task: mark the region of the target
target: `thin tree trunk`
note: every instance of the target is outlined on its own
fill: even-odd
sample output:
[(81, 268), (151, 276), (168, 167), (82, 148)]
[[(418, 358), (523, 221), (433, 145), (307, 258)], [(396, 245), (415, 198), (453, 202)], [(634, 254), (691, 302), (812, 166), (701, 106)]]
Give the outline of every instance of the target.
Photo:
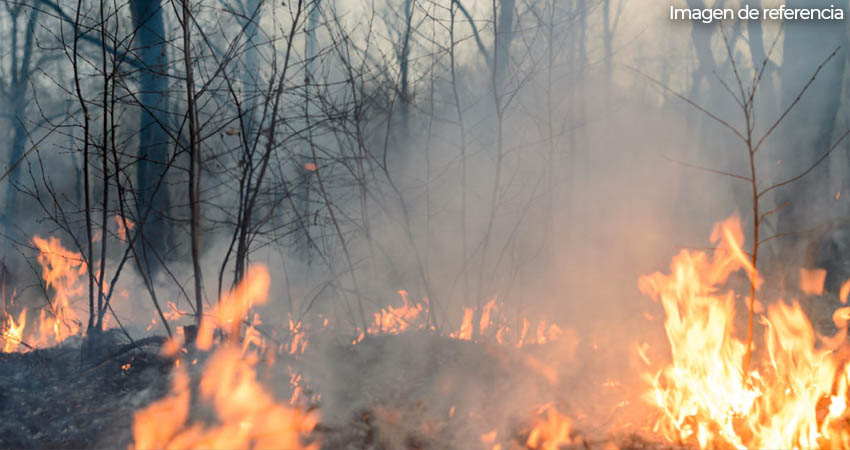
[[(156, 188), (157, 181), (166, 175), (168, 156), (168, 135), (165, 130), (169, 112), (167, 72), (168, 63), (166, 37), (161, 0), (129, 0), (136, 37), (136, 46), (144, 69), (139, 74), (140, 107), (138, 160), (136, 176), (137, 199), (137, 218), (148, 217), (145, 221), (138, 223), (138, 229), (142, 236), (140, 240), (143, 270), (149, 270), (153, 276), (159, 269), (158, 259), (148, 254), (166, 255), (171, 237), (166, 217), (171, 206), (166, 182)], [(149, 208), (153, 213), (146, 214)]]
[(401, 80), (401, 93), (400, 97), (401, 103), (402, 126), (405, 133), (409, 130), (410, 95), (409, 78), (410, 48), (410, 42), (412, 15), (412, 4), (413, 0), (404, 0), (404, 5), (405, 25), (400, 58)]
[(499, 0), (498, 16), (497, 21), (494, 58), (496, 84), (501, 85), (506, 78), (509, 65), (510, 55), (510, 47), (514, 34), (514, 30), (513, 26), (515, 11), (515, 0)]
[(197, 129), (193, 71), (191, 51), (191, 16), (189, 0), (182, 0), (182, 15), (183, 49), (187, 103), (187, 112), (189, 128), (189, 156), (190, 160), (189, 175), (189, 189), (191, 240), (191, 249), (194, 277), (196, 325), (200, 325), (203, 314), (202, 272), (200, 260), (200, 198), (201, 176), (202, 171), (200, 146), (197, 137)]
[(75, 89), (75, 93), (83, 114), (83, 166), (82, 170), (84, 191), (83, 195), (85, 211), (86, 251), (85, 257), (87, 264), (89, 307), (88, 329), (93, 329), (95, 312), (94, 295), (94, 276), (92, 264), (93, 248), (90, 191), (89, 162), (89, 143), (90, 120), (87, 102), (83, 95), (80, 80), (78, 54), (78, 45), (80, 37), (80, 24), (82, 5), (82, 1), (78, 0), (74, 25), (74, 35), (72, 61)]
[(467, 236), (467, 197), (468, 193), (467, 182), (467, 176), (466, 133), (463, 110), (458, 88), (459, 80), (457, 74), (455, 52), (456, 46), (455, 33), (456, 1), (453, 0), (451, 5), (449, 57), (450, 63), (451, 83), (458, 123), (459, 133), (461, 180), (461, 191), (460, 195), (461, 207), (461, 267), (463, 283), (462, 300), (467, 300), (469, 293), (469, 264), (467, 252), (468, 247)]

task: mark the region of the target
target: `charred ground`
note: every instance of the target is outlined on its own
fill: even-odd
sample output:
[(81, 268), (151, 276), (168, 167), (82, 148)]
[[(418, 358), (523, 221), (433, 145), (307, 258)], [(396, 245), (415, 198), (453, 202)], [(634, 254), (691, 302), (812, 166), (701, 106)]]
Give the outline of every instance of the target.
[[(562, 404), (569, 404), (569, 394), (562, 391), (563, 386), (551, 385), (523, 359), (547, 354), (546, 346), (533, 346), (520, 352), (486, 344), (436, 337), (418, 331), (396, 335), (369, 337), (355, 345), (329, 344), (326, 356), (336, 362), (335, 373), (316, 374), (317, 385), (337, 386), (320, 400), (323, 417), (307, 440), (321, 444), (322, 449), (451, 449), (480, 445), (473, 430), (486, 429), (486, 420), (508, 419), (512, 448), (522, 449), (535, 416), (533, 411), (521, 408), (515, 400), (520, 393), (528, 405), (557, 397)], [(168, 394), (174, 359), (161, 356), (159, 341), (140, 346), (114, 338), (112, 355), (94, 364), (81, 364), (79, 347), (70, 342), (59, 347), (0, 355), (0, 448), (126, 448), (133, 443), (133, 413)], [(635, 435), (591, 436), (579, 428), (571, 433), (575, 443), (561, 448), (601, 448), (615, 444), (620, 448), (662, 448)], [(202, 407), (193, 408), (192, 420), (209, 420)], [(572, 377), (576, 390), (587, 389), (576, 375)], [(265, 374), (268, 380), (284, 377), (273, 370)], [(186, 362), (206, 356), (199, 353), (182, 357)], [(382, 370), (392, 374), (391, 378), (379, 375)], [(528, 386), (537, 386), (537, 392), (528, 392)], [(506, 410), (508, 404), (517, 405), (515, 410)], [(490, 409), (479, 410), (489, 400)], [(285, 385), (285, 380), (277, 379), (277, 386)], [(283, 387), (275, 395), (285, 396)]]

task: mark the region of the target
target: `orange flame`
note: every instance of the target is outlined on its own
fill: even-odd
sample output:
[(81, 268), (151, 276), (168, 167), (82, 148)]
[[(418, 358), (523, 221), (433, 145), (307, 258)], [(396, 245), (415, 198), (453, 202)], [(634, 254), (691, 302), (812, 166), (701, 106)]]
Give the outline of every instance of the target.
[(190, 378), (185, 369), (178, 367), (174, 373), (172, 381), (172, 390), (169, 395), (150, 405), (146, 408), (134, 414), (133, 432), (135, 448), (142, 449), (165, 448), (170, 439), (177, 434), (188, 417), (190, 401)]
[(840, 288), (840, 292), (839, 297), (842, 304), (847, 304), (848, 294), (850, 294), (850, 280), (848, 280), (844, 282)]
[(258, 361), (256, 356), (245, 356), (236, 342), (239, 330), (233, 323), (237, 323), (252, 304), (264, 302), (267, 297), (270, 280), (265, 267), (257, 266), (250, 269), (241, 283), (220, 301), (212, 316), (203, 318), (202, 325), (205, 349), (210, 349), (214, 328), (221, 326), (230, 331), (230, 340), (216, 350), (204, 368), (199, 391), (202, 403), (212, 406), (216, 414), (216, 425), (199, 422), (188, 423), (191, 398), (190, 378), (184, 366), (176, 365), (171, 393), (148, 407), (135, 413), (133, 429), (135, 448), (145, 449), (236, 448), (317, 448), (317, 444), (304, 446), (301, 441), (302, 434), (310, 432), (317, 423), (317, 416), (278, 402), (259, 384), (255, 367)]
[[(421, 313), (426, 310), (425, 306), (421, 303), (411, 306), (408, 297), (408, 293), (404, 290), (398, 290), (404, 304), (400, 307), (387, 306), (387, 308), (375, 313), (373, 323), (368, 329), (369, 333), (375, 334), (379, 333), (392, 334), (397, 334), (405, 330), (418, 318), (422, 319)], [(424, 323), (419, 327), (425, 327)]]
[(827, 273), (825, 269), (810, 269), (800, 268), (800, 290), (806, 294), (813, 295), (820, 295), (823, 293), (824, 285)]
[(498, 309), (500, 307), (496, 303), (496, 299), (495, 297), (483, 307), (481, 318), (479, 325), (479, 332), (482, 336), (484, 334), (489, 326), (491, 321), (490, 317), (494, 309)]
[[(740, 246), (743, 241), (739, 219), (733, 217), (715, 227), (712, 237), (719, 244), (710, 258), (705, 252), (681, 251), (673, 260), (670, 274), (655, 273), (641, 278), (639, 284), (641, 291), (660, 302), (666, 314), (665, 328), (670, 345), (672, 362), (646, 378), (653, 386), (646, 399), (659, 408), (661, 415), (653, 429), (671, 441), (696, 444), (701, 447), (800, 448), (843, 446), (850, 444), (850, 430), (840, 423), (846, 420), (847, 367), (839, 362), (831, 345), (817, 346), (816, 334), (799, 305), (780, 302), (769, 306), (761, 321), (765, 328), (765, 357), (760, 366), (754, 363), (750, 373), (743, 373), (746, 343), (734, 335), (735, 295), (732, 291), (722, 293), (721, 287), (732, 272), (743, 269), (758, 286), (761, 280)], [(836, 313), (835, 322), (846, 321), (847, 313)]]
[(540, 412), (546, 412), (546, 419), (537, 424), (532, 430), (526, 442), (526, 446), (531, 449), (554, 450), (558, 450), (563, 446), (571, 443), (570, 435), (571, 422), (568, 417), (560, 413), (550, 404), (542, 406)]
[(126, 242), (127, 238), (128, 230), (131, 231), (135, 228), (135, 224), (131, 220), (124, 218), (121, 215), (117, 214), (113, 217), (117, 225), (117, 233), (118, 237), (122, 242)]
[(292, 355), (299, 354), (303, 354), (306, 350), (308, 342), (306, 332), (303, 327), (303, 323), (301, 321), (297, 321), (290, 317), (288, 324), (290, 333), (290, 340), (286, 347), (286, 352)]
[(26, 309), (24, 308), (20, 314), (16, 322), (10, 314), (7, 318), (7, 323), (3, 331), (2, 336), (4, 344), (2, 352), (6, 353), (15, 352), (23, 341), (23, 333), (26, 322)]
[(461, 340), (471, 340), (472, 336), (473, 328), (474, 310), (471, 308), (465, 308), (463, 317), (460, 329), (456, 332), (450, 334), (450, 337)]
[(242, 318), (253, 304), (263, 304), (267, 300), (270, 278), (268, 271), (264, 266), (257, 265), (249, 268), (242, 281), (235, 289), (221, 298), (211, 314), (203, 317), (197, 336), (197, 347), (202, 350), (208, 350), (212, 347), (213, 334), (217, 327), (227, 332), (230, 340), (239, 340)]
[(483, 306), (479, 322), (475, 324), (475, 308), (465, 308), (460, 328), (456, 331), (449, 334), (451, 338), (462, 340), (472, 340), (473, 332), (477, 329), (481, 338), (494, 338), (500, 344), (505, 344), (516, 339), (514, 345), (517, 349), (530, 344), (543, 344), (557, 340), (565, 333), (555, 324), (542, 320), (538, 322), (536, 328), (528, 318), (523, 318), (523, 325), (521, 331), (518, 335), (512, 332), (511, 328), (505, 325), (506, 321), (504, 315), (501, 310), (502, 304), (497, 302), (497, 298), (493, 298)]
[[(48, 289), (53, 289), (53, 298), (50, 304), (50, 311), (41, 310), (38, 320), (33, 329), (26, 333), (26, 340), (33, 348), (42, 348), (61, 343), (69, 337), (78, 334), (81, 328), (81, 322), (75, 310), (71, 309), (71, 300), (82, 295), (85, 289), (81, 279), (87, 274), (87, 266), (80, 253), (65, 249), (57, 238), (53, 237), (46, 239), (34, 236), (32, 242), (39, 251), (37, 259), (42, 268), (42, 277)], [(24, 322), (19, 320), (18, 327), (24, 327)]]

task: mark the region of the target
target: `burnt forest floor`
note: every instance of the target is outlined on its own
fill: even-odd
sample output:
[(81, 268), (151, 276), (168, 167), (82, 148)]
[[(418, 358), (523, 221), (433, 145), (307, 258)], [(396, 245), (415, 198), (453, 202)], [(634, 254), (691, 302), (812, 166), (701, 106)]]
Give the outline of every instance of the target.
[[(460, 419), (460, 411), (477, 409), (501, 411), (513, 402), (510, 391), (519, 378), (533, 381), (534, 374), (517, 373), (521, 364), (480, 344), (439, 338), (425, 338), (414, 335), (370, 337), (356, 346), (337, 348), (330, 352), (331, 365), (322, 368), (328, 393), (320, 408), (323, 417), (313, 433), (325, 449), (438, 449), (479, 447), (465, 437), (476, 425), (472, 418)], [(140, 344), (112, 343), (99, 362), (81, 363), (79, 340), (52, 348), (33, 350), (23, 353), (0, 353), (0, 448), (42, 449), (125, 448), (132, 444), (133, 413), (165, 395), (170, 390), (170, 372), (175, 362), (159, 355), (162, 339), (150, 339)], [(592, 439), (576, 429), (574, 444), (564, 448), (610, 448), (611, 443), (621, 448), (660, 448), (634, 435), (627, 435), (612, 439)], [(519, 418), (511, 422), (508, 448), (522, 449), (528, 433), (528, 423)], [(441, 404), (443, 400), (458, 403), (458, 418), (451, 420), (433, 412), (450, 403)], [(486, 405), (496, 391), (506, 400)], [(413, 354), (425, 354), (427, 358), (413, 358)], [(351, 378), (355, 381), (339, 382), (340, 378)], [(391, 372), (391, 377), (375, 374)], [(480, 373), (480, 380), (469, 374)], [(544, 397), (545, 393), (527, 395)]]

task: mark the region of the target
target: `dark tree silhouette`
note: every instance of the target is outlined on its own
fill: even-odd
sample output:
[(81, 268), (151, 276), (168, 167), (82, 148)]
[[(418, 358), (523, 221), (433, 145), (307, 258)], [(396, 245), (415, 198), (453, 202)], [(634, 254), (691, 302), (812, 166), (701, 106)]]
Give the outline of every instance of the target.
[(137, 216), (140, 220), (140, 255), (143, 262), (142, 267), (150, 273), (157, 273), (160, 259), (164, 258), (170, 247), (172, 236), (168, 219), (170, 204), (168, 184), (157, 182), (166, 176), (169, 157), (169, 136), (166, 130), (169, 118), (169, 105), (167, 72), (168, 66), (167, 38), (164, 25), (163, 8), (158, 0), (132, 0), (130, 4), (136, 35), (135, 43), (142, 69), (138, 73), (139, 95), (139, 134), (138, 163), (136, 175), (137, 203)]

